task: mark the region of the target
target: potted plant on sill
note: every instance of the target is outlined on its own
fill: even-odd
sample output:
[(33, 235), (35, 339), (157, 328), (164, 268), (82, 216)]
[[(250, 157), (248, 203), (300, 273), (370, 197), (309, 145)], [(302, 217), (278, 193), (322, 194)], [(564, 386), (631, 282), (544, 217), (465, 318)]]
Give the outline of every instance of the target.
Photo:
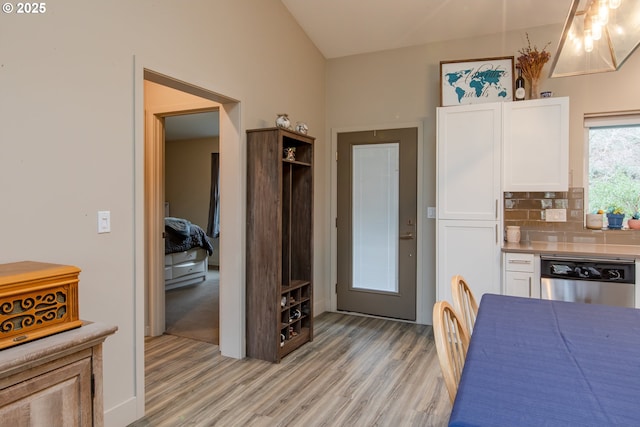
[(623, 209), (618, 206), (613, 206), (608, 208), (606, 214), (608, 222), (608, 228), (611, 229), (618, 229), (618, 230), (622, 228), (622, 223), (625, 215)]
[(586, 221), (585, 221), (587, 229), (600, 230), (603, 228), (604, 224), (603, 218), (604, 212), (603, 210), (599, 210), (594, 213), (590, 213), (586, 214)]
[(640, 212), (636, 211), (628, 221), (628, 225), (629, 229), (640, 229)]

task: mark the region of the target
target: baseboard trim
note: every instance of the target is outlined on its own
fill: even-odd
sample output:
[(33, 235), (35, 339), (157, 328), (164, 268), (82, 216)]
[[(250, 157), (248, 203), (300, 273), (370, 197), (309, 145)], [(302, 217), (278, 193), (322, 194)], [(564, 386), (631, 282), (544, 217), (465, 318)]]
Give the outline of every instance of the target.
[(138, 397), (134, 396), (129, 399), (108, 410), (105, 411), (104, 418), (104, 427), (119, 427), (126, 426), (144, 416), (144, 405), (141, 405), (141, 414), (138, 414)]

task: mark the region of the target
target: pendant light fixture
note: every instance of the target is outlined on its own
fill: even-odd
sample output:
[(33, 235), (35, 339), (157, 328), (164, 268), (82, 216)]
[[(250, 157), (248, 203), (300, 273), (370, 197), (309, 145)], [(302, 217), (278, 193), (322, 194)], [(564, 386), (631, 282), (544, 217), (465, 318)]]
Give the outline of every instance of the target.
[(573, 0), (570, 9), (558, 47), (552, 63), (550, 77), (559, 77), (613, 71), (619, 69), (627, 58), (631, 55), (640, 43), (640, 0)]

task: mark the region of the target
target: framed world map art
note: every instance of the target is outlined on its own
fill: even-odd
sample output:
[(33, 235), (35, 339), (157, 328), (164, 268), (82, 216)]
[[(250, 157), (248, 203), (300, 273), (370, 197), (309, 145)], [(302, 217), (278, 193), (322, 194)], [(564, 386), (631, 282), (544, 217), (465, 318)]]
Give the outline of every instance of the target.
[(514, 64), (514, 56), (467, 60), (445, 61), (440, 61), (440, 76), (441, 106), (461, 105), (513, 100)]

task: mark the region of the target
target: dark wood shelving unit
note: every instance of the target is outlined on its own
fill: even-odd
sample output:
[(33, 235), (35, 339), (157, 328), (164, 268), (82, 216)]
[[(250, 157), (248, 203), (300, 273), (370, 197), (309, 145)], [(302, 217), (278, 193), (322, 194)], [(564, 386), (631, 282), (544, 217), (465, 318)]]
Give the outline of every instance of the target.
[[(275, 362), (313, 338), (313, 148), (314, 138), (306, 135), (280, 128), (247, 130), (247, 202), (246, 325), (247, 356)], [(295, 160), (285, 160), (284, 149), (296, 148)]]

